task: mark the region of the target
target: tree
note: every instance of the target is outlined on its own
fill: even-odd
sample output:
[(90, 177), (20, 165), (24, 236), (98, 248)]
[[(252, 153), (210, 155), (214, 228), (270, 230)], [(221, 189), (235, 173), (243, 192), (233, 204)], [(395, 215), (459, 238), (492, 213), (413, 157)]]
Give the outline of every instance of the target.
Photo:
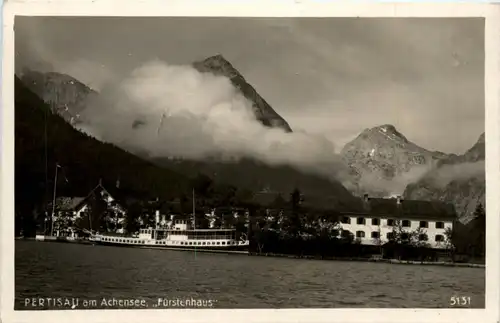
[(128, 207), (128, 209), (126, 215), (126, 224), (125, 228), (126, 232), (131, 233), (137, 232), (139, 230), (140, 226), (140, 219), (142, 212), (142, 206), (141, 204), (137, 202), (132, 202)]
[(456, 247), (455, 246), (453, 243), (454, 239), (454, 231), (451, 227), (447, 227), (445, 230), (445, 245), (446, 249), (451, 257), (453, 258)]
[(485, 210), (480, 202), (476, 207), (474, 214), (474, 218), (471, 222), (471, 235), (474, 252), (473, 251), (474, 256), (484, 256), (485, 252), (486, 238), (485, 229), (486, 231), (486, 217)]
[(284, 212), (283, 227), (283, 233), (288, 236), (292, 237), (297, 238), (302, 230), (301, 211), (302, 213), (301, 203), (302, 201), (300, 192), (296, 187), (291, 194), (290, 207)]
[(90, 215), (91, 219), (91, 230), (96, 231), (104, 230), (109, 231), (108, 222), (106, 219), (109, 215), (108, 209), (108, 205), (99, 192), (94, 192), (91, 197), (90, 207), (91, 211)]

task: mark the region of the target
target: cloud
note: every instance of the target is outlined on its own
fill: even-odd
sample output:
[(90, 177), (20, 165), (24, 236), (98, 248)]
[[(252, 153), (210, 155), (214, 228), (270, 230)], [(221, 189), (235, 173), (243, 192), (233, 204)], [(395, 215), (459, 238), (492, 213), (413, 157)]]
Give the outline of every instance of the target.
[[(21, 75), (25, 69), (41, 72), (56, 72), (69, 75), (77, 79), (95, 90), (99, 90), (117, 78), (112, 70), (103, 64), (89, 58), (79, 57), (77, 58), (64, 56), (65, 52), (69, 50), (68, 46), (74, 46), (64, 41), (65, 50), (61, 50), (51, 44), (51, 38), (47, 38), (45, 34), (47, 27), (45, 17), (41, 20), (35, 19), (22, 19), (16, 18), (15, 57), (15, 68), (16, 74)], [(72, 39), (76, 37), (67, 34), (59, 29), (56, 33), (63, 33), (67, 38)], [(53, 37), (54, 31), (49, 33)]]
[(360, 178), (359, 185), (363, 190), (370, 191), (381, 192), (386, 196), (403, 195), (404, 191), (409, 184), (416, 182), (425, 176), (430, 170), (432, 166), (430, 165), (420, 165), (412, 167), (409, 171), (398, 174), (390, 180), (382, 178), (373, 173), (366, 173)]
[(101, 92), (98, 100), (92, 103), (82, 114), (82, 118), (88, 122), (86, 131), (103, 140), (115, 143), (132, 151), (146, 153), (151, 157), (180, 157), (203, 160), (208, 157), (236, 158), (251, 157), (272, 165), (288, 165), (329, 176), (340, 176), (344, 169), (333, 143), (321, 135), (313, 135), (303, 132), (287, 133), (280, 129), (265, 127), (254, 117), (252, 105), (232, 84), (228, 78), (207, 73), (201, 73), (189, 65), (170, 65), (156, 59), (140, 66), (113, 88), (106, 88)]
[(441, 167), (434, 169), (425, 175), (425, 180), (440, 188), (444, 188), (453, 181), (463, 181), (475, 178), (485, 179), (485, 160), (482, 161), (456, 164), (452, 165), (445, 165)]

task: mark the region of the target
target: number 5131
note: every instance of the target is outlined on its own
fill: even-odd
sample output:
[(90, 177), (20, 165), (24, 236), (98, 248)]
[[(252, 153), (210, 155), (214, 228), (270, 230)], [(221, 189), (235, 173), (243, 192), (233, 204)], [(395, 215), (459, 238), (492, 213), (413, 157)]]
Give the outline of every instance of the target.
[(455, 296), (450, 298), (450, 305), (453, 306), (466, 306), (471, 304), (471, 300), (470, 297), (468, 297), (464, 296), (460, 297)]

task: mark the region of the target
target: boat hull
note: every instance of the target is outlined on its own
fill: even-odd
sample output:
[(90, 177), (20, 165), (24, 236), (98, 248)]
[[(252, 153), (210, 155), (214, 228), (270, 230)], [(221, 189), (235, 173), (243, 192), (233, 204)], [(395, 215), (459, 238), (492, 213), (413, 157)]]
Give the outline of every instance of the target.
[(141, 248), (156, 249), (173, 250), (173, 249), (181, 251), (207, 251), (216, 252), (235, 251), (248, 252), (249, 246), (248, 244), (235, 245), (229, 246), (179, 246), (148, 244), (137, 244), (117, 243), (102, 241), (93, 241), (93, 244), (97, 245), (106, 246), (120, 247), (125, 248)]

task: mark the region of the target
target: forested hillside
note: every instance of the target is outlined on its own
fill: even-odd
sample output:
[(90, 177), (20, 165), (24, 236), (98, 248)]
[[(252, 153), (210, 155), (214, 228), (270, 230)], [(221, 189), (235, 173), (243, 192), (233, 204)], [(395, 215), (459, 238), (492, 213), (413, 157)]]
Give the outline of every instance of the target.
[(57, 184), (58, 196), (66, 195), (85, 196), (101, 179), (104, 184), (112, 185), (119, 179), (121, 185), (148, 192), (152, 197), (159, 196), (166, 199), (175, 197), (181, 192), (188, 191), (188, 178), (165, 168), (159, 167), (125, 151), (111, 144), (103, 143), (76, 130), (61, 117), (51, 112), (50, 107), (22, 84), (16, 76), (15, 83), (15, 181), (16, 233), (24, 226), (26, 232), (33, 230), (33, 222), (37, 221), (36, 217), (43, 213), (47, 201), (52, 199), (56, 164), (61, 165)]

